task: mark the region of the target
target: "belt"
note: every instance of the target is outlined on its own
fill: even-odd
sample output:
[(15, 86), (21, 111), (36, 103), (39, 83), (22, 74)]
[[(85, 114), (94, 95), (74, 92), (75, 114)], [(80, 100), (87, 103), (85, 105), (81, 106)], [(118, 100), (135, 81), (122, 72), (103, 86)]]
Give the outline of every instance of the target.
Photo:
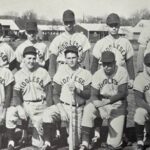
[[(86, 104), (83, 103), (81, 104), (72, 104), (73, 107), (80, 107)], [(61, 101), (61, 103), (66, 105), (70, 105), (71, 104)]]
[(32, 103), (36, 102), (39, 102), (47, 100), (45, 99), (38, 99), (36, 100), (24, 100), (24, 102), (34, 102)]

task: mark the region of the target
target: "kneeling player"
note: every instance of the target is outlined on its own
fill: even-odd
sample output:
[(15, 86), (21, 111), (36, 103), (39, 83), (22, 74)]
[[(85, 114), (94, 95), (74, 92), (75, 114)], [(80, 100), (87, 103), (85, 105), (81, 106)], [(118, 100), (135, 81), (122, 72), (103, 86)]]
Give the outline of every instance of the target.
[[(150, 53), (148, 53), (144, 58), (144, 63), (145, 67), (144, 72), (140, 73), (136, 78), (134, 84), (134, 90), (136, 105), (137, 106), (134, 117), (135, 125), (137, 140), (137, 149), (139, 150), (143, 150), (144, 147), (150, 147), (150, 129), (148, 132), (148, 130), (150, 127), (147, 127), (150, 121)], [(146, 125), (146, 139), (143, 143), (144, 133), (144, 125)]]
[[(90, 95), (91, 74), (89, 71), (82, 68), (80, 66), (78, 63), (78, 51), (77, 47), (73, 46), (67, 46), (66, 49), (65, 54), (66, 64), (60, 66), (54, 77), (54, 84), (53, 99), (55, 103), (56, 104), (48, 108), (44, 111), (43, 120), (43, 124), (44, 134), (45, 144), (43, 148), (43, 150), (48, 149), (48, 147), (51, 147), (51, 139), (50, 137), (53, 131), (53, 128), (56, 122), (61, 120), (64, 126), (64, 122), (69, 128), (69, 136), (68, 141), (70, 146), (74, 147), (79, 145), (80, 133), (80, 126), (82, 117), (82, 113), (84, 105), (86, 100), (89, 99)], [(72, 129), (73, 131), (70, 130)]]
[(115, 149), (121, 146), (122, 142), (122, 137), (124, 124), (126, 109), (127, 84), (128, 80), (128, 76), (127, 72), (124, 68), (120, 66), (120, 67), (116, 65), (115, 57), (114, 53), (110, 52), (111, 51), (107, 51), (102, 53), (102, 65), (103, 67), (94, 74), (92, 80), (91, 98), (91, 102), (86, 105), (84, 109), (82, 123), (82, 144), (80, 150), (87, 149), (88, 149), (90, 140), (90, 133), (92, 129), (94, 126), (94, 120), (96, 117), (100, 117), (102, 122), (103, 119), (108, 119), (108, 125), (109, 129), (108, 134), (106, 148), (107, 150), (111, 149)]

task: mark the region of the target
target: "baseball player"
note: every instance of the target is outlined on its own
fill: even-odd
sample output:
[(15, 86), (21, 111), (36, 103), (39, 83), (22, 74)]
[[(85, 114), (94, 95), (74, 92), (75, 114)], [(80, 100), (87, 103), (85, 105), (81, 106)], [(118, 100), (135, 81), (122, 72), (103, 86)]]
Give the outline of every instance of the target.
[(47, 71), (43, 68), (38, 66), (36, 60), (37, 52), (34, 46), (29, 46), (27, 47), (26, 47), (23, 53), (23, 62), (24, 64), (21, 70), (17, 71), (15, 75), (15, 82), (13, 94), (13, 101), (12, 106), (8, 109), (6, 117), (6, 126), (8, 130), (8, 134), (9, 140), (8, 147), (9, 149), (13, 148), (15, 144), (13, 134), (14, 136), (14, 130), (16, 127), (18, 119), (22, 119), (23, 137), (26, 132), (28, 124), (28, 118), (30, 118), (32, 122), (34, 130), (33, 129), (32, 141), (32, 145), (39, 147), (42, 147), (43, 143), (42, 136), (42, 115), (44, 110), (49, 102), (47, 101), (51, 101), (51, 97), (50, 92), (51, 94), (50, 85), (51, 80)]
[[(73, 129), (73, 147), (78, 146), (79, 146), (80, 136), (80, 125), (82, 117), (83, 105), (84, 107), (85, 102), (90, 96), (90, 92), (91, 74), (88, 70), (81, 68), (79, 64), (78, 63), (78, 47), (74, 46), (67, 46), (65, 52), (64, 51), (66, 62), (67, 64), (60, 66), (57, 71), (54, 77), (54, 85), (53, 98), (55, 103), (56, 104), (51, 106), (44, 111), (43, 120), (44, 137), (45, 141), (45, 145), (44, 145), (42, 150), (44, 150), (51, 147), (51, 137), (49, 141), (49, 138), (53, 130), (53, 128), (56, 122), (61, 120), (62, 121), (62, 125), (63, 127), (65, 123), (68, 128), (68, 125), (70, 118), (70, 112), (73, 117), (72, 120), (73, 120), (70, 125), (71, 125)], [(70, 145), (71, 141), (72, 137), (69, 136), (68, 141)], [(71, 133), (68, 134), (71, 135)]]
[(137, 58), (137, 72), (141, 72), (143, 71), (143, 67), (144, 55), (149, 52), (150, 48), (150, 27), (147, 27), (142, 30), (138, 40), (139, 44), (139, 48)]
[(93, 49), (93, 59), (91, 71), (93, 73), (97, 70), (98, 66), (101, 62), (101, 56), (102, 52), (106, 51), (110, 51), (114, 52), (114, 53), (116, 57), (116, 61), (117, 65), (123, 66), (126, 67), (129, 75), (130, 81), (128, 82), (132, 85), (131, 86), (133, 85), (133, 81), (135, 77), (134, 70), (133, 62), (133, 58), (134, 52), (131, 43), (126, 38), (122, 37), (120, 37), (118, 33), (119, 31), (120, 23), (120, 19), (118, 15), (114, 13), (111, 13), (107, 18), (106, 22), (108, 26), (109, 35), (98, 41), (95, 45)]
[(45, 67), (43, 68), (48, 69), (49, 59), (49, 52), (48, 52), (46, 44), (44, 44), (40, 39), (40, 41), (38, 40), (37, 42), (37, 37), (39, 40), (38, 32), (37, 23), (33, 21), (28, 21), (26, 24), (26, 33), (25, 31), (27, 38), (27, 40), (23, 42), (23, 43), (18, 46), (15, 52), (16, 58), (18, 63), (17, 68), (18, 66), (18, 69), (23, 66), (23, 61), (22, 63), (23, 57), (23, 53), (24, 49), (28, 46), (34, 46), (36, 48), (37, 52), (37, 60), (36, 60), (40, 66)]
[[(1, 113), (0, 120), (0, 143), (3, 142), (1, 140), (2, 140), (1, 137), (2, 139), (3, 126), (5, 126), (6, 113), (7, 109), (10, 105), (10, 100), (11, 102), (13, 88), (14, 78), (11, 72), (8, 68), (2, 67), (0, 67), (0, 115)], [(0, 145), (0, 149), (1, 147), (1, 143)]]
[(90, 139), (89, 139), (91, 131), (94, 126), (94, 121), (96, 117), (100, 117), (101, 119), (101, 124), (104, 119), (108, 119), (108, 125), (109, 129), (108, 134), (106, 147), (105, 147), (107, 150), (120, 148), (122, 143), (122, 139), (124, 123), (126, 110), (126, 103), (127, 89), (128, 75), (127, 71), (123, 67), (119, 66), (116, 65), (115, 56), (113, 52), (109, 51), (106, 51), (102, 53), (101, 62), (102, 60), (102, 68), (96, 72), (95, 73), (92, 78), (91, 99), (90, 97), (91, 102), (88, 103), (85, 107), (83, 112), (82, 125), (82, 143), (80, 149), (81, 150), (88, 149), (89, 145)]
[(82, 61), (82, 66), (85, 66), (87, 69), (88, 67), (86, 67), (88, 64), (84, 64), (84, 62), (85, 56), (88, 51), (91, 47), (91, 46), (87, 38), (84, 34), (76, 32), (75, 29), (75, 16), (73, 11), (71, 10), (65, 10), (63, 14), (63, 23), (65, 28), (65, 32), (61, 34), (54, 38), (54, 39), (50, 45), (49, 50), (51, 55), (50, 56), (49, 72), (52, 78), (56, 72), (56, 70), (58, 65), (56, 64), (64, 64), (65, 62), (64, 52), (66, 48), (66, 47), (70, 46), (74, 46), (78, 47), (78, 51), (79, 55), (78, 62), (81, 63)]
[(13, 70), (15, 67), (16, 63), (16, 59), (15, 54), (13, 50), (10, 45), (9, 45), (5, 42), (3, 41), (2, 26), (0, 23), (0, 66), (4, 66), (10, 69), (11, 70)]
[[(134, 117), (135, 125), (137, 140), (137, 149), (139, 150), (143, 150), (145, 145), (145, 147), (150, 147), (150, 131), (149, 127), (147, 128), (150, 122), (150, 98), (149, 100), (150, 94), (150, 53), (147, 53), (144, 57), (144, 62), (145, 68), (143, 72), (139, 73), (137, 77), (135, 78), (134, 85), (134, 92), (136, 104), (136, 109)], [(143, 141), (144, 137), (144, 127), (146, 127), (146, 132), (145, 141)]]

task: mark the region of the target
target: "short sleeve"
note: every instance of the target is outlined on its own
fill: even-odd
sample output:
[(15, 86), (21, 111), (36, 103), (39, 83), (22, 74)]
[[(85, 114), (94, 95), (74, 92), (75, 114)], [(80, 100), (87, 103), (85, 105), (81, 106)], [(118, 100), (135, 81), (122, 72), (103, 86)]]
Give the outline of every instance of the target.
[(14, 77), (12, 73), (9, 69), (5, 68), (6, 69), (5, 78), (5, 86), (7, 86), (14, 81)]
[(92, 55), (96, 58), (99, 59), (101, 58), (101, 44), (102, 44), (100, 40), (95, 44), (95, 45), (93, 49)]

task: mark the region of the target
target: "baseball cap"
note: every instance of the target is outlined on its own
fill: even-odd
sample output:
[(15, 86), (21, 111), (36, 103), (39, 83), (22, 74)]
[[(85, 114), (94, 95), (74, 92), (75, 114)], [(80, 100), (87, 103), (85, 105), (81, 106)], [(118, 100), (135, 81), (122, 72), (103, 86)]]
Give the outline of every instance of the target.
[(150, 53), (147, 53), (144, 58), (144, 63), (146, 66), (150, 66)]
[(113, 52), (109, 51), (105, 51), (102, 53), (101, 62), (105, 63), (112, 62), (116, 61), (115, 60), (115, 56)]
[(27, 32), (28, 31), (37, 31), (38, 30), (37, 27), (37, 22), (33, 21), (27, 21), (26, 24), (25, 28)]
[(63, 19), (64, 23), (66, 21), (75, 21), (75, 16), (73, 11), (71, 10), (67, 10), (65, 11), (64, 11), (63, 15)]
[(70, 53), (75, 53), (78, 57), (78, 48), (75, 46), (70, 46), (66, 47), (66, 49), (64, 53), (65, 53), (65, 55), (66, 57), (66, 54), (72, 52)]
[(106, 22), (107, 25), (115, 24), (119, 24), (120, 26), (120, 18), (117, 14), (113, 13), (112, 13), (107, 17)]
[(37, 54), (36, 49), (36, 48), (32, 46), (29, 46), (25, 48), (23, 53), (23, 57), (25, 57), (25, 55), (29, 54), (36, 55)]

